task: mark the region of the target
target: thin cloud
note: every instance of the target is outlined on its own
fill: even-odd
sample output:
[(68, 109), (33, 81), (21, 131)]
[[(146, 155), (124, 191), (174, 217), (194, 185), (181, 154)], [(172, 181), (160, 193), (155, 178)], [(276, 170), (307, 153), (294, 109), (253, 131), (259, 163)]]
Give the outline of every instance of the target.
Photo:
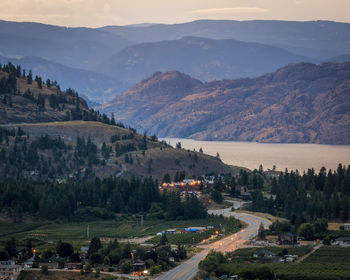
[(199, 14), (229, 14), (248, 13), (265, 13), (269, 12), (269, 10), (264, 8), (256, 7), (236, 7), (232, 8), (218, 8), (200, 9), (192, 11), (192, 13)]

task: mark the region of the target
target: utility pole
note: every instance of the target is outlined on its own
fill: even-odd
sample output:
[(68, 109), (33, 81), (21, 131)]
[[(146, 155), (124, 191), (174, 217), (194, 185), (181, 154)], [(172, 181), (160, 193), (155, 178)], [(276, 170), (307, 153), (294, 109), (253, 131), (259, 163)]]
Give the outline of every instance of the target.
[(141, 219), (141, 226), (143, 226), (143, 219), (144, 215), (140, 215)]
[(89, 239), (89, 234), (90, 228), (89, 230), (89, 225), (88, 223), (87, 230), (87, 239)]

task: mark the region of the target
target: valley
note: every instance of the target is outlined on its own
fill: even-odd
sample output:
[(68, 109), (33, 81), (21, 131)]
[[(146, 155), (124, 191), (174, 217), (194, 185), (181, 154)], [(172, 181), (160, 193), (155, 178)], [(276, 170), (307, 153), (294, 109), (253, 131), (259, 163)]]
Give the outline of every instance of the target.
[(13, 280), (131, 279), (236, 280), (348, 280), (350, 268), (350, 26), (347, 13), (350, 4), (340, 1), (316, 3), (312, 1), (225, 1), (218, 3), (207, 1), (111, 1), (107, 0), (75, 1), (26, 1), (13, 0), (0, 2), (0, 279)]

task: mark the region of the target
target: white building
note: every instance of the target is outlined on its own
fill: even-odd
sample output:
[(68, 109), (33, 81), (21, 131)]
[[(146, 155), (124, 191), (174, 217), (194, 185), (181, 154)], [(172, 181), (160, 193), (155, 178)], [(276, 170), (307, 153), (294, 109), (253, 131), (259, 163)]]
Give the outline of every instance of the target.
[(15, 261), (11, 260), (7, 260), (9, 261), (0, 261), (0, 280), (16, 280), (22, 268), (21, 267), (21, 266), (15, 264)]
[(350, 232), (350, 223), (345, 223), (344, 226), (344, 230), (349, 230)]

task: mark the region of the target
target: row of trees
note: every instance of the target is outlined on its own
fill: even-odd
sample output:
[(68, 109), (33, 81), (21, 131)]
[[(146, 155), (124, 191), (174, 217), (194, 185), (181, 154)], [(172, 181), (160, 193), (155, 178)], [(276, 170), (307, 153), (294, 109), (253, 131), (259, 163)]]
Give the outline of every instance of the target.
[(345, 221), (349, 219), (350, 211), (350, 166), (346, 167), (339, 164), (337, 170), (333, 171), (322, 168), (317, 175), (312, 168), (302, 175), (297, 172), (285, 172), (280, 174), (277, 178), (265, 179), (271, 186), (271, 192), (275, 197), (265, 198), (259, 189), (252, 194), (252, 210), (257, 211), (262, 211), (277, 215), (283, 216), (291, 220), (292, 224), (299, 225), (306, 222), (314, 221), (319, 218), (325, 218), (331, 220), (340, 220)]
[(9, 179), (0, 181), (0, 208), (9, 213), (18, 221), (24, 213), (38, 216), (45, 219), (52, 220), (59, 218), (74, 218), (74, 214), (87, 207), (97, 207), (118, 213), (128, 213), (151, 212), (152, 216), (157, 218), (178, 219), (192, 219), (206, 217), (206, 210), (202, 203), (194, 196), (190, 195), (181, 201), (179, 194), (173, 193), (159, 193), (157, 181), (151, 178), (147, 178), (142, 181), (133, 177), (130, 181), (119, 179), (109, 178), (101, 180), (97, 178), (93, 180), (76, 182), (70, 181), (66, 183), (60, 184), (56, 182), (42, 181), (37, 181), (26, 179), (15, 180)]

